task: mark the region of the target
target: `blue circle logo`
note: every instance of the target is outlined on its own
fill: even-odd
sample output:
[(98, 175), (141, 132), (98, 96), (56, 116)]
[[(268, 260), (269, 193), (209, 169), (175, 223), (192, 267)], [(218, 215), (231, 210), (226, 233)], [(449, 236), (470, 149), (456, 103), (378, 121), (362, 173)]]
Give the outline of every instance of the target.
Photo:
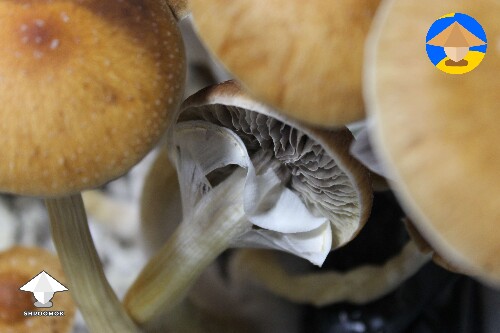
[(487, 49), (487, 40), (485, 31), (479, 23), (475, 19), (468, 15), (461, 13), (451, 13), (438, 18), (431, 26), (426, 37), (426, 50), (429, 58), (433, 65), (442, 71), (449, 74), (463, 74), (471, 71), (477, 67), (483, 60)]

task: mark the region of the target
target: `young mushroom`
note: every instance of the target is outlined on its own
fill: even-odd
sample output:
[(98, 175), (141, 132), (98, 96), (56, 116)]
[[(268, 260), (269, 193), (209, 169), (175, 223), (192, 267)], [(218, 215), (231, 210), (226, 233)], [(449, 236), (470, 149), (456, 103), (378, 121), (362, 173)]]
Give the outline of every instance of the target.
[(362, 67), (364, 44), (373, 16), (380, 0), (332, 1), (299, 1), (235, 0), (231, 1), (217, 0), (189, 0), (189, 9), (178, 10), (188, 1), (169, 0), (180, 13), (179, 18), (191, 12), (195, 28), (207, 47), (238, 80), (254, 95), (289, 117), (317, 126), (328, 127), (346, 124), (364, 117), (364, 109), (361, 90)]
[[(365, 83), (367, 107), (374, 122), (372, 137), (376, 152), (382, 161), (402, 204), (418, 230), (436, 251), (454, 266), (489, 283), (500, 284), (500, 258), (498, 254), (499, 235), (496, 228), (500, 219), (500, 147), (497, 143), (500, 131), (500, 118), (497, 111), (500, 63), (498, 12), (500, 14), (500, 2), (493, 0), (483, 0), (471, 2), (446, 0), (437, 2), (426, 0), (417, 2), (409, 0), (386, 0), (382, 5), (367, 45)], [(466, 13), (479, 21), (491, 42), (483, 62), (471, 72), (461, 75), (449, 75), (435, 68), (425, 53), (425, 38), (431, 23), (444, 15), (453, 12)], [(446, 15), (452, 24), (453, 16)]]
[(346, 128), (328, 132), (300, 125), (281, 116), (272, 109), (255, 101), (243, 93), (237, 84), (229, 81), (203, 90), (188, 98), (182, 105), (178, 120), (171, 129), (169, 151), (177, 168), (182, 198), (183, 221), (158, 254), (153, 257), (130, 289), (124, 301), (131, 316), (139, 323), (147, 325), (161, 314), (170, 310), (182, 299), (188, 288), (205, 268), (223, 251), (229, 247), (251, 246), (279, 249), (307, 259), (317, 265), (321, 265), (330, 250), (342, 246), (356, 236), (369, 215), (372, 197), (368, 171), (347, 153), (352, 137)]
[(22, 333), (33, 331), (45, 333), (67, 333), (71, 332), (76, 308), (71, 296), (71, 291), (57, 294), (54, 298), (54, 306), (49, 310), (64, 311), (64, 316), (57, 317), (33, 317), (25, 316), (23, 312), (44, 311), (48, 309), (41, 310), (34, 306), (33, 294), (21, 291), (21, 287), (42, 271), (46, 271), (54, 276), (62, 283), (66, 283), (65, 275), (56, 256), (44, 249), (40, 248), (16, 246), (0, 253), (0, 332)]
[(0, 145), (3, 149), (0, 164), (0, 191), (14, 194), (44, 197), (49, 211), (54, 240), (75, 298), (91, 330), (97, 332), (121, 332), (136, 331), (135, 326), (126, 314), (106, 281), (89, 232), (80, 191), (99, 186), (124, 174), (143, 157), (159, 139), (171, 120), (172, 114), (181, 102), (185, 72), (183, 44), (173, 15), (167, 6), (158, 1), (150, 0), (129, 1), (115, 0), (101, 1), (93, 0), (39, 1), (0, 1), (1, 30), (0, 63), (0, 98), (4, 106), (0, 110)]

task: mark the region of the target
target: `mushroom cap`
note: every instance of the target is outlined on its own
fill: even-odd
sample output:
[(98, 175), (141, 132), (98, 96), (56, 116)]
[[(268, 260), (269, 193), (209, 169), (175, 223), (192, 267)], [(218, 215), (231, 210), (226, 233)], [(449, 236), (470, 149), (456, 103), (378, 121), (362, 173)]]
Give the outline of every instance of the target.
[(373, 16), (380, 0), (330, 1), (307, 1), (307, 4), (300, 0), (291, 1), (287, 0), (236, 0), (232, 1), (216, 0), (209, 1), (199, 0), (192, 0), (189, 2), (197, 31), (207, 46), (251, 93), (288, 116), (307, 123), (325, 127), (345, 124), (365, 117), (361, 90), (362, 64), (364, 43)]
[(500, 131), (500, 117), (498, 111), (500, 79), (500, 47), (491, 44), (482, 63), (472, 71), (463, 75), (448, 75), (435, 68), (429, 60), (425, 51), (426, 34), (433, 21), (447, 13), (454, 12), (466, 13), (478, 20), (492, 41), (500, 35), (498, 20), (500, 2), (493, 0), (483, 0), (472, 2), (448, 0), (438, 2), (427, 0), (417, 2), (410, 0), (389, 1), (384, 2), (374, 22), (374, 28), (367, 47), (365, 80), (367, 108), (374, 119), (375, 126), (372, 138), (377, 152), (385, 164), (393, 181), (391, 185), (396, 191), (405, 209), (425, 238), (444, 258), (455, 266), (489, 281), (500, 283), (500, 258), (498, 254), (500, 235), (496, 230), (500, 219), (500, 147), (497, 143)]
[(178, 122), (193, 120), (204, 120), (233, 130), (243, 141), (251, 155), (263, 150), (270, 152), (292, 174), (287, 186), (297, 193), (308, 208), (327, 218), (331, 222), (333, 238), (332, 248), (340, 247), (355, 237), (364, 225), (370, 213), (372, 204), (372, 193), (369, 172), (355, 159), (349, 153), (349, 146), (353, 138), (348, 128), (340, 128), (334, 131), (328, 131), (302, 125), (286, 118), (269, 107), (254, 100), (244, 92), (235, 81), (229, 81), (204, 89), (193, 95), (182, 104)]
[(21, 287), (42, 271), (46, 271), (61, 283), (67, 286), (64, 273), (56, 256), (43, 248), (21, 247), (16, 246), (0, 254), (0, 332), (32, 332), (50, 333), (55, 332), (62, 333), (71, 331), (76, 308), (71, 296), (71, 291), (56, 293), (53, 299), (54, 306), (49, 310), (58, 311), (64, 311), (64, 316), (56, 317), (27, 317), (23, 316), (24, 311), (44, 311), (36, 308), (33, 304), (35, 300), (32, 293), (21, 291)]
[(0, 34), (0, 98), (3, 106), (0, 110), (0, 191), (26, 195), (57, 196), (69, 194), (101, 185), (124, 174), (144, 156), (158, 140), (171, 120), (171, 115), (181, 102), (185, 74), (184, 51), (182, 41), (172, 14), (166, 5), (154, 0), (66, 0), (58, 1), (40, 0), (8, 1), (0, 1)]

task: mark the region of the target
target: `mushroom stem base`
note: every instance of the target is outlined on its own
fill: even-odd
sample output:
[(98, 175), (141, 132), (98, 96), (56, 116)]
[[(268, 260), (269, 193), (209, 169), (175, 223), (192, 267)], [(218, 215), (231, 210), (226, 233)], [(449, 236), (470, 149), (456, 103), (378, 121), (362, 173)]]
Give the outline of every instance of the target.
[(174, 309), (183, 299), (192, 285), (208, 265), (218, 256), (232, 244), (235, 239), (253, 226), (244, 216), (242, 201), (245, 177), (242, 170), (238, 170), (211, 191), (199, 202), (191, 215), (186, 217), (157, 255), (152, 258), (129, 290), (124, 301), (125, 306), (133, 319), (142, 326), (149, 327), (158, 318)]
[(96, 251), (89, 229), (82, 198), (80, 194), (66, 197), (46, 199), (45, 203), (49, 213), (53, 239), (61, 262), (68, 279), (69, 289), (91, 332), (127, 333), (138, 332), (138, 329), (127, 314), (105, 277), (101, 262)]

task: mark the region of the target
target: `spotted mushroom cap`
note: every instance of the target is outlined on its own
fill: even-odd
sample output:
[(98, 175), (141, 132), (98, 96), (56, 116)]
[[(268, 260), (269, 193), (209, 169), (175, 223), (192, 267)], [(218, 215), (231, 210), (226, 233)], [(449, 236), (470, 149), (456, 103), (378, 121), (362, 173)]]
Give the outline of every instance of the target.
[[(405, 209), (421, 233), (440, 254), (454, 265), (489, 282), (500, 283), (500, 258), (498, 254), (500, 239), (497, 229), (500, 218), (500, 147), (497, 143), (500, 131), (499, 95), (500, 76), (499, 20), (500, 4), (497, 0), (463, 1), (448, 0), (440, 1), (389, 0), (383, 3), (367, 48), (366, 81), (367, 106), (374, 121), (373, 144), (393, 181), (391, 185), (396, 191)], [(436, 19), (453, 12), (465, 13), (477, 19), (485, 30), (489, 43), (484, 60), (471, 72), (461, 75), (449, 75), (435, 68), (426, 55), (425, 44), (427, 31)]]
[(332, 249), (341, 246), (356, 236), (366, 221), (371, 210), (372, 198), (371, 184), (368, 171), (349, 154), (349, 146), (353, 138), (350, 132), (345, 128), (332, 131), (311, 128), (287, 119), (272, 109), (246, 95), (236, 82), (228, 81), (205, 89), (187, 99), (181, 107), (179, 123), (192, 120), (203, 120), (232, 130), (242, 139), (250, 156), (261, 151), (268, 152), (287, 169), (290, 176), (287, 186), (297, 193), (307, 207), (318, 215), (326, 217), (331, 223), (333, 238)]
[(145, 155), (157, 141), (171, 120), (171, 115), (181, 101), (185, 71), (183, 44), (174, 19), (168, 7), (160, 1), (148, 0), (64, 0), (60, 1), (40, 0), (25, 0), (19, 1), (1, 0), (0, 5), (0, 97), (2, 104), (0, 111), (0, 191), (21, 194), (44, 196), (59, 196), (98, 186), (122, 175)]
[[(0, 332), (11, 333), (37, 332), (44, 333), (62, 333), (71, 332), (76, 308), (69, 291), (55, 293), (52, 300), (53, 306), (49, 309), (38, 308), (34, 306), (35, 300), (31, 292), (22, 291), (19, 289), (41, 272), (44, 271), (68, 288), (65, 276), (58, 259), (55, 255), (42, 248), (20, 247), (16, 246), (0, 254)], [(41, 316), (29, 317), (24, 316), (25, 311), (48, 311), (64, 311), (64, 316), (50, 317)]]
[(346, 124), (364, 117), (364, 110), (361, 89), (362, 66), (364, 42), (379, 0), (308, 1), (305, 3), (301, 0), (235, 0), (231, 1), (219, 0), (190, 0), (190, 5), (196, 29), (206, 45), (227, 68), (255, 96), (276, 108), (288, 116), (310, 124), (327, 127)]

